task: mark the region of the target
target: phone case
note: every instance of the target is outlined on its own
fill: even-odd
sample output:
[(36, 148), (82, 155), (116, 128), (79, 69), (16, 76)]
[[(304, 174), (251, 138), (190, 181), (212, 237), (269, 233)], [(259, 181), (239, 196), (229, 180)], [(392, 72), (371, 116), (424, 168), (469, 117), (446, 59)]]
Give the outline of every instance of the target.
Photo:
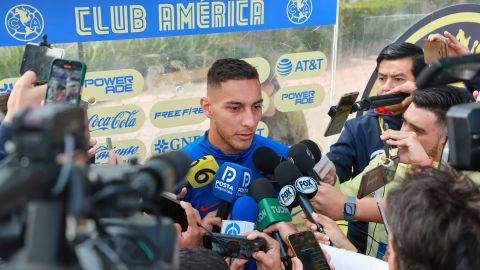
[(288, 236), (288, 244), (295, 255), (297, 257), (303, 262), (304, 269), (319, 270), (329, 270), (331, 269), (315, 237), (311, 231), (305, 231), (289, 235)]
[[(58, 66), (66, 64), (79, 65), (81, 66), (79, 84), (78, 94), (77, 94), (75, 99), (75, 103), (78, 107), (80, 105), (81, 97), (81, 90), (83, 85), (87, 67), (86, 67), (85, 63), (84, 63), (80, 61), (64, 59), (57, 58), (53, 60), (50, 71), (48, 82), (50, 82), (52, 78), (53, 68), (53, 66)], [(48, 94), (49, 96), (50, 85), (47, 89), (45, 100), (46, 104), (48, 101)]]
[(251, 259), (253, 254), (258, 251), (266, 251), (266, 246), (267, 244), (265, 239), (259, 238), (252, 240), (247, 239), (245, 236), (231, 235), (222, 234), (218, 233), (207, 233), (204, 238), (204, 246), (211, 249), (215, 252), (224, 257), (236, 258), (243, 259)]
[(342, 131), (344, 124), (352, 110), (352, 108), (360, 92), (351, 92), (343, 95), (340, 100), (337, 106), (336, 105), (336, 110), (325, 131), (324, 136), (326, 137), (340, 133)]
[(378, 189), (382, 187), (392, 181), (393, 181), (399, 161), (399, 157), (395, 157), (390, 159), (388, 164), (382, 164), (371, 170), (370, 170), (363, 174), (360, 185), (357, 195), (357, 198), (360, 199), (374, 192)]

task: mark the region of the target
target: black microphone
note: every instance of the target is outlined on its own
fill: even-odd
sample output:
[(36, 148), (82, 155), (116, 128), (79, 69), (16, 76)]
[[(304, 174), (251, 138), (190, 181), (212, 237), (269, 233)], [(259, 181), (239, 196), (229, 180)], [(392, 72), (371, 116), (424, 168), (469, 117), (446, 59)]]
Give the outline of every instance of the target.
[[(254, 180), (250, 187), (249, 194), (258, 202), (258, 211), (257, 228), (260, 232), (272, 224), (279, 222), (290, 222), (292, 221), (290, 213), (288, 209), (280, 205), (273, 187), (269, 180), (265, 178), (261, 178)], [(272, 235), (280, 244), (280, 253), (282, 261), (287, 269), (291, 266), (291, 262), (287, 252), (287, 248), (279, 233), (275, 231)]]
[(154, 156), (145, 163), (134, 178), (131, 185), (142, 197), (151, 198), (164, 190), (171, 190), (175, 183), (184, 177), (190, 169), (191, 160), (187, 154), (181, 151), (172, 151), (158, 156)]
[(312, 213), (315, 212), (313, 207), (309, 199), (314, 197), (318, 188), (316, 181), (309, 177), (303, 177), (301, 173), (296, 166), (289, 162), (282, 162), (276, 167), (275, 172), (275, 176), (279, 183), (282, 187), (290, 185), (292, 183), (296, 191), (295, 198), (298, 202), (303, 211), (306, 215), (310, 222), (311, 222), (317, 226), (317, 232), (325, 233), (322, 225), (318, 224), (312, 217)]
[[(315, 157), (309, 149), (305, 144), (298, 143), (298, 144), (293, 145), (288, 149), (287, 154), (290, 162), (294, 164), (302, 174), (302, 175), (311, 177), (315, 179), (318, 184), (321, 180), (317, 173), (313, 169), (315, 165)], [(276, 177), (276, 172), (275, 175)]]
[(322, 155), (321, 151), (317, 144), (313, 141), (307, 139), (302, 141), (299, 143), (306, 145), (313, 155), (316, 163), (313, 168), (313, 171), (323, 180), (324, 178), (327, 174), (334, 166), (333, 162), (329, 159), (327, 155)]
[(263, 146), (256, 149), (253, 154), (253, 163), (258, 170), (265, 176), (272, 180), (273, 180), (274, 168), (281, 162), (286, 160), (277, 154), (274, 150), (265, 146)]
[(371, 107), (375, 108), (379, 107), (392, 105), (400, 103), (406, 98), (411, 95), (409, 94), (403, 93), (400, 93), (396, 94), (389, 94), (377, 96), (368, 97), (357, 102), (353, 105), (355, 111), (367, 110)]

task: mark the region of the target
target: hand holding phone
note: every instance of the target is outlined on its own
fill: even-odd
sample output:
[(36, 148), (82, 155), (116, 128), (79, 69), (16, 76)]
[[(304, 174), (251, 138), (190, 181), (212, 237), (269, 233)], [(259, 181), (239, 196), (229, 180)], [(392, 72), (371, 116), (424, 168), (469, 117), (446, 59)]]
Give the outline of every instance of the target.
[(448, 44), (446, 40), (440, 39), (442, 40), (429, 41), (431, 40), (425, 40), (423, 44), (424, 58), (426, 64), (430, 64), (434, 62), (434, 61), (438, 59), (447, 58), (448, 56)]
[(229, 235), (217, 233), (206, 233), (204, 240), (204, 247), (211, 249), (215, 252), (224, 257), (236, 258), (243, 259), (249, 259), (253, 258), (253, 253), (260, 251), (266, 251), (267, 243), (264, 238), (257, 238), (253, 240), (249, 240), (246, 236), (236, 235)]
[(64, 49), (41, 45), (33, 43), (28, 43), (25, 48), (20, 69), (20, 75), (23, 75), (26, 71), (30, 70), (36, 73), (37, 79), (37, 85), (44, 84), (46, 83), (49, 77), (50, 72), (50, 68), (55, 58), (63, 58), (65, 53)]
[(296, 233), (288, 236), (288, 244), (292, 250), (296, 257), (300, 259), (305, 269), (314, 270), (329, 270), (331, 269), (324, 254), (319, 245), (316, 239), (311, 231), (305, 231), (303, 232)]
[(83, 62), (63, 59), (56, 59), (52, 62), (51, 69), (45, 101), (45, 104), (52, 103), (69, 103), (79, 105), (81, 96), (81, 89), (84, 79), (86, 70), (86, 66)]

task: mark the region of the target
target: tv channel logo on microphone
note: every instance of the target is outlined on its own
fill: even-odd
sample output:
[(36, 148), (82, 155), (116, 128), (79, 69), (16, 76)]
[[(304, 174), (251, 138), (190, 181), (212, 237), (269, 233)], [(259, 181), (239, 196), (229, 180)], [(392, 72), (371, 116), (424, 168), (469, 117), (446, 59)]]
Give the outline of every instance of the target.
[(318, 188), (317, 185), (317, 184), (313, 178), (309, 177), (299, 177), (295, 182), (295, 189), (299, 192), (303, 194), (311, 194), (316, 192)]
[(281, 205), (287, 207), (291, 206), (295, 200), (296, 196), (296, 192), (294, 187), (291, 185), (285, 185), (280, 191), (278, 197), (278, 199)]
[(239, 188), (237, 192), (237, 197), (240, 197), (248, 194), (249, 190), (249, 186), (251, 182), (251, 173), (248, 171), (244, 171), (244, 175), (243, 179), (242, 184)]

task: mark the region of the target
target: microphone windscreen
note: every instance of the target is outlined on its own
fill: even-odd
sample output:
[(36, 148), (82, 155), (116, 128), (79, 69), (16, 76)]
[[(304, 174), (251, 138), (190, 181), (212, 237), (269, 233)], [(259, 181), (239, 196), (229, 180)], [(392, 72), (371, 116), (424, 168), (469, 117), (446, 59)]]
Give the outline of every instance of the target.
[(165, 161), (169, 163), (172, 167), (175, 173), (175, 175), (177, 179), (181, 179), (185, 177), (190, 168), (191, 160), (189, 156), (185, 152), (181, 151), (171, 151), (164, 154), (152, 157), (151, 160), (160, 159)]
[(264, 146), (263, 146), (256, 149), (253, 154), (253, 162), (257, 169), (263, 173), (266, 174), (273, 174), (274, 172), (275, 167), (281, 162), (283, 158), (276, 153), (275, 151), (268, 147)]
[(310, 150), (314, 157), (315, 163), (317, 163), (321, 160), (322, 154), (320, 149), (316, 143), (314, 141), (306, 139), (306, 140), (301, 141), (300, 143), (305, 145)]
[(295, 165), (300, 171), (303, 175), (309, 175), (315, 165), (315, 159), (313, 155), (306, 145), (302, 144), (295, 144), (288, 149), (287, 154), (289, 158), (289, 162), (290, 161), (295, 164)]
[(230, 203), (234, 202), (237, 198), (248, 194), (249, 187), (251, 180), (251, 171), (247, 168), (240, 165), (228, 162), (224, 162), (220, 167), (215, 177), (213, 188), (213, 195), (218, 198), (225, 201)]
[(265, 198), (276, 198), (276, 194), (274, 189), (271, 183), (268, 179), (264, 178), (258, 178), (251, 184), (249, 194), (251, 196), (258, 202)]
[(255, 223), (257, 219), (258, 213), (258, 207), (257, 203), (253, 197), (247, 195), (242, 197), (238, 198), (233, 205), (232, 209), (231, 218), (233, 220), (242, 221), (246, 221)]
[(207, 185), (211, 183), (214, 179), (216, 174), (220, 167), (212, 155), (208, 155), (198, 159), (191, 163), (190, 169), (186, 176), (187, 180), (193, 188), (199, 188)]
[(274, 172), (275, 177), (279, 184), (282, 187), (292, 183), (297, 179), (303, 176), (302, 174), (295, 165), (289, 162), (286, 161), (281, 163), (275, 168), (275, 174)]

